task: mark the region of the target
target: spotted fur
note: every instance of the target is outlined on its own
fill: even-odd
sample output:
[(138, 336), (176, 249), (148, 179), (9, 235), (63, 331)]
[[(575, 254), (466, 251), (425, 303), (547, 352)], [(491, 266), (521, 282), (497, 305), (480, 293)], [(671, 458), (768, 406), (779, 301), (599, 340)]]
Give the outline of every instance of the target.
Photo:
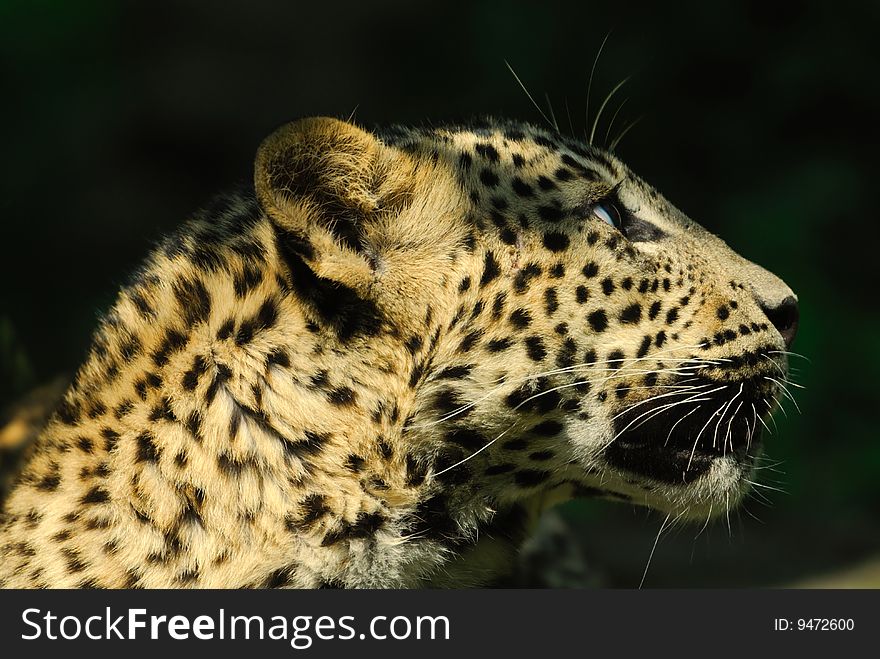
[[(5, 506), (0, 542), (0, 584), (11, 587), (404, 587), (484, 584), (505, 567), (535, 515), (552, 502), (576, 496), (600, 496), (647, 505), (679, 517), (704, 518), (733, 505), (743, 496), (760, 449), (760, 425), (777, 395), (796, 321), (795, 296), (781, 280), (742, 258), (681, 213), (611, 154), (533, 126), (501, 120), (429, 129), (397, 127), (372, 133), (333, 119), (306, 119), (279, 129), (257, 151), (254, 187), (221, 197), (162, 244), (123, 290), (98, 329), (88, 358), (44, 431)], [(599, 218), (599, 206), (618, 215), (616, 228)]]

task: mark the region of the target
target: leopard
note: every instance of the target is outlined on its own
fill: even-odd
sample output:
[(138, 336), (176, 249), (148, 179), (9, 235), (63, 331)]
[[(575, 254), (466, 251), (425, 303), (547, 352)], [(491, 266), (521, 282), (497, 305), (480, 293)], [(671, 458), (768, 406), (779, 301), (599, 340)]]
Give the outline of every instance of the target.
[(798, 298), (782, 279), (742, 256), (671, 204), (610, 151), (530, 122), (489, 118), (454, 124), (365, 128), (350, 120), (312, 116), (283, 125), (262, 142), (255, 155), (253, 181), (220, 195), (155, 247), (98, 323), (88, 354), (29, 453), (4, 506), (0, 534), (0, 585), (7, 588), (454, 588), (486, 586), (506, 573), (542, 511), (561, 502), (588, 497), (648, 507), (677, 522), (707, 521), (738, 505), (749, 492), (763, 454), (766, 423), (784, 395), (789, 354), (799, 323)]

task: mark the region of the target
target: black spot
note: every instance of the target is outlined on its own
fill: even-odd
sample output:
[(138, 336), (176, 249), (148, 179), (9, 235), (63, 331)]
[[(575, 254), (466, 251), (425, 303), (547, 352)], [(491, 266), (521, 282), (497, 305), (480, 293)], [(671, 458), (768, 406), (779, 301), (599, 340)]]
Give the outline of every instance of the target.
[(381, 455), (386, 460), (390, 459), (393, 455), (393, 448), (384, 439), (380, 437), (377, 442), (378, 447)]
[(353, 404), (356, 399), (356, 394), (352, 389), (346, 386), (343, 386), (330, 391), (327, 396), (329, 401), (336, 406), (348, 406)]
[(654, 320), (660, 312), (662, 305), (660, 301), (656, 301), (651, 304), (649, 311), (649, 319)]
[(120, 355), (124, 361), (129, 362), (133, 360), (140, 352), (142, 348), (141, 342), (135, 337), (132, 337), (120, 345)]
[(412, 335), (405, 341), (404, 345), (407, 350), (411, 355), (415, 355), (421, 348), (423, 344), (423, 340), (421, 336), (416, 335)]
[(448, 367), (443, 370), (437, 375), (437, 379), (460, 379), (469, 375), (473, 367), (472, 365), (460, 365)]
[(531, 322), (531, 316), (528, 311), (522, 308), (518, 308), (512, 312), (509, 319), (511, 324), (518, 329), (525, 329)]
[(678, 318), (679, 314), (677, 307), (673, 307), (667, 312), (666, 317), (666, 324), (671, 324), (675, 322)]
[(171, 407), (171, 400), (167, 397), (163, 397), (159, 404), (152, 407), (149, 416), (149, 421), (154, 422), (164, 419), (164, 420), (175, 421), (176, 418)]
[(549, 222), (558, 222), (562, 219), (563, 215), (562, 209), (557, 206), (545, 205), (538, 206), (538, 215), (540, 219)]
[(552, 437), (558, 435), (562, 430), (562, 425), (559, 421), (553, 420), (546, 420), (531, 428), (531, 432), (537, 435), (547, 437)]
[(661, 348), (664, 344), (666, 340), (666, 336), (665, 331), (660, 330), (656, 335), (655, 343), (658, 348)]
[(596, 332), (603, 332), (607, 327), (608, 323), (607, 316), (604, 310), (600, 309), (591, 313), (587, 317), (588, 322), (595, 333)]
[(549, 272), (551, 278), (558, 279), (564, 277), (565, 273), (565, 267), (562, 262), (558, 262), (552, 266)]
[(105, 490), (96, 486), (91, 489), (88, 493), (83, 496), (79, 501), (83, 504), (97, 504), (109, 502), (109, 493)]
[(500, 272), (500, 268), (494, 256), (493, 252), (487, 251), (484, 258), (484, 267), (480, 282), (480, 288), (484, 287), (499, 276)]
[(476, 246), (476, 238), (473, 232), (471, 232), (464, 238), (464, 245), (466, 250), (471, 253), (475, 252)]
[(488, 442), (487, 438), (472, 430), (464, 428), (457, 428), (448, 432), (445, 437), (446, 441), (460, 446), (471, 451), (475, 451), (485, 446)]
[(181, 278), (174, 283), (173, 289), (187, 326), (191, 327), (198, 323), (207, 321), (211, 308), (211, 298), (203, 283), (199, 280), (190, 280)]
[(514, 288), (517, 293), (522, 294), (527, 290), (532, 279), (539, 276), (542, 271), (539, 265), (535, 263), (529, 263), (517, 273), (514, 279)]
[(512, 187), (514, 191), (518, 196), (523, 197), (530, 197), (534, 195), (533, 189), (526, 183), (518, 177), (514, 177), (512, 181)]
[(559, 306), (556, 289), (552, 288), (547, 288), (544, 293), (545, 310), (548, 316), (552, 316)]
[(507, 349), (512, 345), (513, 345), (513, 341), (509, 338), (505, 337), (500, 339), (494, 339), (488, 342), (487, 347), (489, 351), (495, 353), (503, 351)]
[(546, 232), (543, 236), (543, 246), (552, 252), (559, 252), (569, 248), (570, 240), (566, 234), (558, 232)]
[(61, 481), (60, 474), (56, 472), (49, 474), (42, 478), (36, 483), (35, 487), (40, 490), (45, 491), (53, 491), (57, 489)]
[(267, 366), (277, 365), (284, 368), (290, 367), (290, 361), (288, 353), (282, 348), (275, 348), (267, 355), (266, 360)]
[[(441, 415), (445, 415), (457, 410), (465, 406), (465, 402), (460, 399), (458, 394), (452, 388), (445, 388), (438, 392), (434, 399), (434, 406)], [(471, 411), (471, 407), (458, 412), (456, 416), (465, 416)]]
[(329, 435), (308, 430), (304, 432), (304, 439), (297, 441), (292, 441), (279, 435), (278, 438), (282, 440), (282, 444), (287, 453), (303, 460), (307, 460), (319, 454), (329, 440)]
[(481, 182), (486, 186), (490, 188), (494, 188), (498, 185), (499, 179), (497, 175), (491, 170), (487, 168), (481, 170), (479, 177)]
[(505, 292), (499, 292), (496, 296), (493, 303), (492, 316), (494, 319), (498, 319), (503, 312), (507, 296)]
[(169, 329), (166, 333), (162, 341), (157, 349), (152, 356), (154, 363), (158, 366), (164, 366), (168, 361), (170, 355), (179, 351), (185, 346), (187, 339), (185, 335), (174, 329)]
[(475, 145), (476, 153), (482, 157), (487, 159), (493, 163), (499, 162), (499, 155), (496, 149), (491, 144), (485, 143), (479, 143)]
[(539, 485), (543, 483), (549, 479), (551, 475), (550, 472), (540, 470), (524, 469), (514, 473), (514, 479), (517, 485), (524, 487), (531, 487)]
[(555, 178), (560, 181), (566, 181), (570, 180), (574, 178), (574, 174), (569, 170), (565, 168), (559, 167), (554, 173)]
[(599, 266), (595, 262), (591, 262), (586, 264), (582, 270), (583, 274), (586, 278), (591, 278), (596, 277), (599, 271)]
[(234, 329), (234, 321), (230, 318), (225, 321), (218, 330), (216, 336), (218, 340), (224, 340), (230, 337)]
[(207, 366), (205, 359), (202, 355), (197, 355), (194, 359), (192, 367), (184, 373), (182, 380), (182, 387), (188, 391), (192, 391), (196, 388), (200, 376), (206, 372)]
[(542, 339), (537, 336), (530, 336), (525, 339), (525, 342), (528, 356), (534, 361), (539, 362), (543, 360), (546, 356), (547, 352)]
[(470, 289), (471, 285), (471, 279), (468, 275), (468, 277), (463, 278), (459, 284), (458, 289), (459, 293), (463, 293)]
[(644, 336), (636, 355), (639, 358), (644, 357), (648, 352), (652, 343), (652, 337), (649, 335)]
[(540, 175), (537, 180), (538, 185), (541, 190), (548, 191), (557, 189), (557, 185), (550, 179), (545, 176)]
[(617, 349), (610, 352), (607, 357), (606, 361), (610, 364), (617, 368), (621, 368), (624, 360), (625, 355), (621, 350)]
[(344, 540), (348, 540), (371, 537), (384, 524), (385, 520), (384, 516), (378, 512), (371, 513), (359, 512), (354, 523), (348, 524), (343, 523), (340, 527), (329, 532), (322, 541), (321, 546), (328, 546)]
[(406, 485), (412, 487), (420, 485), (424, 482), (427, 473), (427, 469), (425, 465), (415, 459), (411, 454), (407, 454), (406, 459)]
[(105, 427), (101, 429), (101, 434), (105, 441), (105, 452), (110, 453), (115, 447), (119, 438), (119, 434), (111, 428)]
[(256, 332), (271, 328), (275, 323), (277, 319), (277, 305), (274, 299), (270, 298), (265, 300), (257, 312), (253, 317), (242, 322), (235, 339), (237, 345), (241, 346), (251, 341)]
[(601, 284), (603, 292), (606, 296), (610, 295), (614, 292), (615, 288), (614, 281), (610, 278), (606, 277)]
[(141, 291), (130, 291), (129, 294), (131, 299), (141, 316), (145, 319), (149, 320), (155, 316), (155, 311), (145, 298)]
[(619, 319), (621, 323), (630, 324), (638, 323), (641, 319), (642, 309), (640, 304), (634, 303), (625, 308), (620, 314)]
[(568, 337), (563, 343), (562, 347), (557, 354), (556, 361), (556, 365), (560, 368), (568, 368), (574, 365), (574, 362), (577, 349), (576, 341)]
[(76, 425), (80, 418), (82, 412), (77, 404), (65, 398), (58, 404), (58, 409), (55, 410), (55, 414), (58, 416), (58, 420), (65, 425), (70, 426)]
[(81, 556), (74, 550), (70, 548), (64, 548), (61, 552), (65, 557), (68, 573), (76, 573), (81, 572), (87, 568), (88, 564), (82, 561)]
[(576, 289), (576, 299), (579, 304), (585, 303), (589, 298), (589, 292), (587, 288), (583, 285), (579, 285)]
[(718, 307), (716, 313), (717, 317), (721, 320), (726, 320), (729, 316), (729, 310), (726, 305), (722, 305)]
[(500, 464), (492, 465), (487, 468), (484, 473), (487, 476), (491, 476), (505, 474), (515, 470), (516, 466), (512, 464), (508, 463), (502, 463)]
[(549, 460), (553, 458), (555, 454), (552, 450), (542, 450), (529, 454), (529, 458), (536, 461), (545, 461)]
[(185, 427), (195, 440), (201, 441), (201, 421), (202, 423), (201, 413), (197, 410), (193, 410), (188, 416), (184, 424)]
[(136, 462), (151, 462), (156, 463), (159, 461), (161, 452), (155, 443), (152, 434), (146, 430), (137, 437), (137, 453)]
[(466, 335), (459, 346), (459, 352), (467, 352), (471, 350), (478, 341), (483, 337), (483, 330), (473, 330)]
[(351, 454), (346, 458), (345, 466), (351, 471), (356, 473), (362, 471), (362, 470), (366, 463), (365, 459), (355, 454)]
[(508, 440), (503, 443), (501, 449), (509, 451), (519, 451), (527, 448), (529, 444), (527, 440), (523, 438), (514, 439)]

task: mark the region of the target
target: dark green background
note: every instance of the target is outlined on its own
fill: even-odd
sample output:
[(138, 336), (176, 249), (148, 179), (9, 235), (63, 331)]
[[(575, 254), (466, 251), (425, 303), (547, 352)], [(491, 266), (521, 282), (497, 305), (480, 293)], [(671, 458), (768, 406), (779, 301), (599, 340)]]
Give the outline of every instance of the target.
[[(492, 0), (419, 6), (415, 3), (117, 2), (0, 0), (1, 160), (0, 188), (0, 403), (57, 373), (73, 371), (86, 350), (96, 314), (111, 303), (116, 289), (152, 243), (220, 189), (248, 177), (255, 147), (277, 125), (305, 114), (354, 115), (362, 123), (443, 121), (485, 113), (541, 121), (504, 64), (507, 59), (537, 99), (548, 93), (563, 130), (583, 134), (588, 73), (601, 40), (613, 30), (595, 74), (593, 109), (619, 80), (633, 75), (618, 99), (629, 98), (615, 124), (644, 115), (618, 148), (619, 155), (689, 215), (724, 238), (738, 251), (781, 275), (801, 297), (802, 329), (794, 348), (811, 359), (794, 361), (802, 417), (791, 410), (767, 448), (781, 472), (763, 472), (770, 506), (752, 498), (730, 524), (719, 522), (694, 541), (697, 529), (675, 530), (659, 542), (647, 586), (779, 584), (855, 563), (880, 550), (880, 444), (876, 430), (878, 406), (876, 186), (877, 142), (870, 138), (880, 115), (877, 33), (880, 7), (876, 2), (702, 2), (647, 8), (617, 3), (508, 3)], [(658, 515), (613, 504), (579, 502), (562, 508), (571, 543), (588, 564), (592, 583), (636, 586), (660, 524)]]

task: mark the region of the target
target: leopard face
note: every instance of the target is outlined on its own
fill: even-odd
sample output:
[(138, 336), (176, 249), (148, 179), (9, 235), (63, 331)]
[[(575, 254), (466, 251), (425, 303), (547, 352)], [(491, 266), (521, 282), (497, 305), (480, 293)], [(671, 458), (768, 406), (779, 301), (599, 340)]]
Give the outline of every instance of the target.
[(644, 504), (680, 518), (706, 518), (733, 507), (748, 489), (762, 445), (762, 427), (785, 387), (787, 355), (799, 322), (795, 295), (780, 279), (738, 255), (678, 210), (610, 153), (523, 123), (496, 121), (423, 129), (396, 127), (370, 132), (337, 119), (304, 119), (277, 130), (257, 151), (253, 188), (223, 197), (162, 244), (123, 290), (96, 332), (91, 352), (35, 446), (5, 506), (0, 533), (0, 585), (121, 587), (368, 586), (465, 585), (483, 583), (513, 554), (527, 517), (555, 500), (592, 495)]
[(641, 503), (678, 516), (703, 518), (731, 509), (748, 489), (768, 415), (785, 390), (788, 350), (798, 327), (797, 297), (781, 279), (743, 258), (682, 213), (611, 154), (529, 125), (490, 122), (479, 127), (389, 132), (390, 143), (448, 164), (456, 183), (467, 196), (464, 217), (479, 238), (474, 249), (479, 265), (458, 281), (459, 303), (447, 329), (456, 337), (443, 357), (443, 369), (427, 375), (413, 428), (443, 432), (447, 444), (461, 449), (443, 477), (477, 481), (500, 499), (570, 485), (572, 492), (589, 492)]

